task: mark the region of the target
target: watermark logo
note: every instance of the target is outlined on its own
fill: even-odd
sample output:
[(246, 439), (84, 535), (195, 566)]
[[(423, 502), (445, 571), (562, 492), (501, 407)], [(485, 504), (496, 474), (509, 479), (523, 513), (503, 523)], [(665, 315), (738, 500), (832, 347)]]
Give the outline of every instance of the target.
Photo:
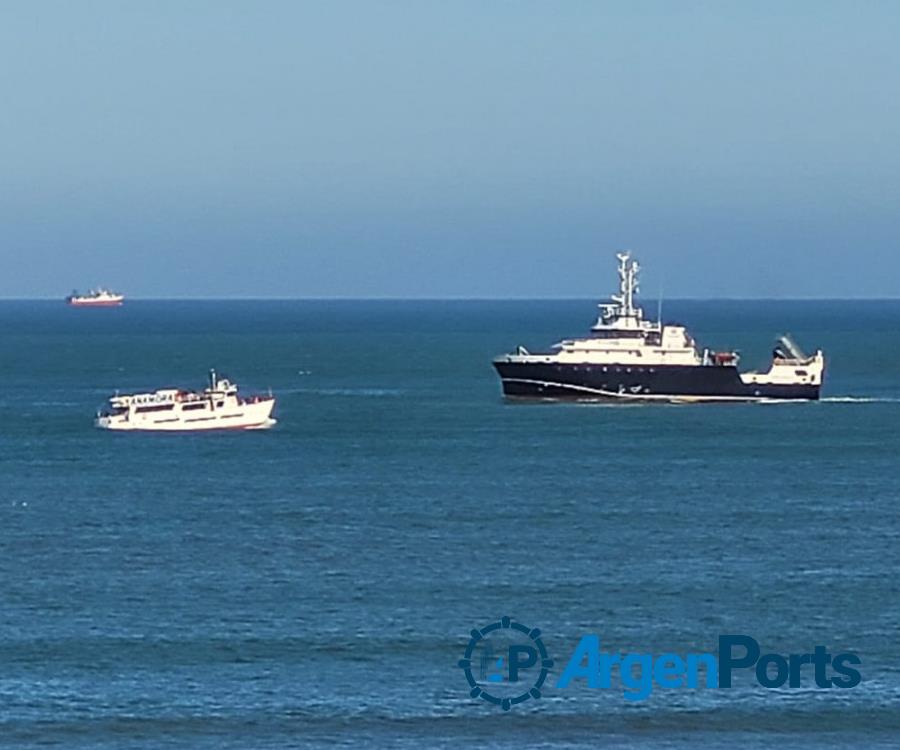
[(473, 629), (463, 658), (457, 664), (463, 669), (472, 697), (478, 697), (505, 710), (523, 702), (541, 697), (541, 689), (554, 663), (548, 654), (539, 629), (530, 628), (505, 616), (499, 620), (480, 629)]
[(718, 636), (718, 656), (711, 653), (690, 653), (684, 657), (674, 653), (659, 654), (641, 653), (620, 654), (602, 651), (599, 635), (591, 634), (582, 637), (555, 686), (563, 689), (575, 681), (582, 681), (587, 688), (611, 688), (617, 671), (625, 700), (640, 701), (649, 698), (655, 688), (731, 689), (734, 675), (745, 669), (758, 684), (767, 689), (808, 687), (811, 677), (818, 689), (855, 688), (863, 679), (857, 667), (862, 663), (857, 653), (847, 652), (832, 655), (824, 645), (816, 645), (810, 652), (785, 655), (763, 652), (759, 642), (747, 635), (735, 634)]
[[(830, 653), (825, 645), (817, 645), (806, 652), (783, 655), (773, 652), (766, 653), (758, 641), (748, 635), (732, 634), (718, 636), (718, 654), (706, 652), (681, 655), (673, 652), (658, 654), (643, 652), (620, 654), (602, 649), (599, 634), (587, 634), (582, 636), (566, 663), (554, 686), (557, 690), (579, 685), (590, 689), (620, 689), (625, 701), (647, 700), (656, 689), (730, 689), (737, 673), (743, 672), (760, 686), (769, 689), (815, 687), (819, 689), (847, 689), (855, 687), (862, 681), (860, 657), (855, 652)], [(473, 630), (463, 658), (457, 663), (464, 671), (471, 695), (506, 710), (530, 699), (538, 699), (554, 662), (548, 655), (539, 628), (531, 629), (506, 617), (483, 628)]]

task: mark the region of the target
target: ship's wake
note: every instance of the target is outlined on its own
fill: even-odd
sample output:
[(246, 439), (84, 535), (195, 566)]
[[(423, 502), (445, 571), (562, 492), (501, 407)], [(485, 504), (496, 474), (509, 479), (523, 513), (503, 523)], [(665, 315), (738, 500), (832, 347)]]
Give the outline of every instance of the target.
[(824, 397), (820, 399), (822, 402), (829, 403), (900, 403), (900, 397), (868, 397), (847, 395), (845, 396), (838, 396)]
[(348, 397), (390, 397), (401, 396), (405, 392), (401, 389), (385, 388), (297, 388), (283, 391), (283, 393), (325, 396)]

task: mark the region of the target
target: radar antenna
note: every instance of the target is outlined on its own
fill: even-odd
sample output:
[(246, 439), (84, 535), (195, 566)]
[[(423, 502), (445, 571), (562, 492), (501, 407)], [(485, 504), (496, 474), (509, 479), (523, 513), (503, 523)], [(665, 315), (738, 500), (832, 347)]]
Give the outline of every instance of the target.
[(639, 262), (632, 260), (630, 251), (624, 251), (616, 254), (619, 263), (618, 272), (620, 280), (619, 293), (611, 295), (611, 303), (600, 303), (601, 316), (594, 328), (606, 328), (618, 321), (622, 321), (621, 325), (631, 328), (639, 328), (642, 324), (642, 310), (635, 305), (635, 296), (639, 291), (638, 275), (640, 270)]
[(618, 271), (620, 278), (620, 293), (611, 297), (620, 306), (619, 313), (622, 317), (634, 317), (636, 313), (634, 302), (634, 295), (639, 291), (638, 276), (640, 267), (637, 261), (631, 259), (630, 250), (616, 254), (619, 261)]

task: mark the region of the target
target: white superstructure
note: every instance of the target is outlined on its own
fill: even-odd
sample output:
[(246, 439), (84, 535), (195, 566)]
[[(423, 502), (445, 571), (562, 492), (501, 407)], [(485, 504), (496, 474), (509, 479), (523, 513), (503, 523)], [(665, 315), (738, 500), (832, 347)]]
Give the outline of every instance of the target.
[(95, 425), (100, 428), (114, 430), (183, 431), (226, 429), (265, 429), (276, 423), (271, 414), (276, 401), (271, 394), (246, 398), (238, 396), (238, 387), (227, 379), (218, 377), (212, 369), (207, 388), (199, 392), (176, 389), (163, 389), (153, 392), (114, 396), (109, 399), (109, 408), (97, 415)]
[(617, 254), (620, 283), (619, 294), (611, 295), (611, 302), (599, 304), (600, 314), (588, 337), (562, 340), (553, 346), (554, 352), (545, 354), (530, 354), (521, 347), (516, 354), (507, 355), (508, 359), (523, 362), (547, 362), (597, 364), (650, 365), (664, 364), (679, 365), (703, 365), (704, 356), (698, 353), (695, 342), (682, 325), (665, 325), (661, 321), (651, 322), (644, 319), (642, 309), (635, 305), (635, 296), (639, 290), (638, 280), (639, 264), (626, 252)]

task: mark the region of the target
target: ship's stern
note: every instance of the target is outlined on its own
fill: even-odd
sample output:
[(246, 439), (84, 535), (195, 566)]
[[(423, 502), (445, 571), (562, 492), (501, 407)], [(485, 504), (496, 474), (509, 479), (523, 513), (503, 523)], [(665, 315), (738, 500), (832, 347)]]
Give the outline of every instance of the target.
[(823, 350), (818, 350), (811, 356), (783, 356), (782, 349), (776, 348), (769, 370), (765, 372), (754, 371), (740, 374), (745, 386), (764, 397), (787, 399), (818, 400), (825, 375), (826, 362)]
[(128, 429), (128, 421), (121, 415), (112, 414), (108, 412), (98, 412), (94, 420), (94, 426), (99, 429), (112, 430), (119, 430)]

